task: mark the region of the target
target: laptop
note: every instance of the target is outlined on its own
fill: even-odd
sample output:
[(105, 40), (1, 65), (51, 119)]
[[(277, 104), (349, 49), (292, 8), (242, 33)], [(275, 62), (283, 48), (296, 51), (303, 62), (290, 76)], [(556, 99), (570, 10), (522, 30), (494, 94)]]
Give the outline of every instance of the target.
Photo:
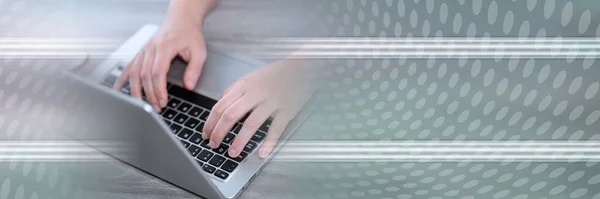
[[(79, 97), (77, 106), (86, 108), (71, 108), (68, 114), (77, 115), (78, 125), (81, 130), (76, 131), (71, 136), (107, 154), (148, 173), (205, 198), (237, 198), (249, 184), (273, 157), (283, 144), (297, 129), (310, 113), (310, 108), (304, 108), (287, 127), (282, 135), (278, 144), (269, 158), (261, 159), (256, 154), (267, 133), (270, 121), (265, 122), (248, 143), (239, 157), (234, 158), (227, 156), (227, 150), (243, 124), (243, 119), (234, 126), (218, 149), (210, 149), (206, 140), (201, 140), (201, 130), (212, 107), (226, 88), (240, 77), (265, 63), (239, 54), (223, 52), (212, 46), (207, 47), (207, 58), (197, 87), (192, 91), (182, 88), (182, 78), (186, 63), (179, 59), (173, 60), (171, 69), (168, 75), (168, 89), (169, 97), (168, 106), (159, 113), (154, 112), (149, 104), (129, 97), (127, 86), (119, 92), (110, 89), (121, 71), (158, 29), (156, 25), (145, 25), (88, 76), (82, 76), (71, 73), (67, 74), (68, 85)], [(105, 142), (120, 142), (127, 146), (125, 152), (106, 146)]]

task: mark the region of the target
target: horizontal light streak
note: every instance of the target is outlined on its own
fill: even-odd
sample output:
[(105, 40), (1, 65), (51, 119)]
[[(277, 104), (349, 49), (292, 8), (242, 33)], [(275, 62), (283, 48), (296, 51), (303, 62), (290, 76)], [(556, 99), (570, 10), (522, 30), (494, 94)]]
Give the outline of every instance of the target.
[(600, 162), (600, 155), (282, 155), (275, 156), (274, 161), (281, 162)]
[(0, 37), (0, 45), (7, 43), (32, 43), (36, 44), (43, 43), (57, 43), (61, 44), (68, 43), (113, 43), (119, 44), (121, 43), (126, 39), (97, 38), (59, 38), (55, 37), (55, 38), (32, 37)]
[(115, 49), (119, 46), (117, 45), (105, 44), (0, 44), (0, 50), (54, 50), (77, 49)]
[[(498, 59), (506, 56), (524, 58), (593, 58), (600, 55), (600, 39), (593, 37), (588, 38), (566, 37), (521, 38), (511, 37), (482, 37), (472, 38), (450, 37), (432, 38), (414, 37), (277, 37), (266, 38), (232, 39), (227, 41), (224, 45), (236, 49), (248, 50), (251, 55), (261, 58), (285, 58), (294, 53), (294, 58), (314, 59), (365, 58), (427, 58), (431, 57), (440, 58), (493, 58)], [(6, 38), (0, 38), (0, 57), (19, 58), (60, 58), (105, 57), (113, 54), (112, 50), (120, 45), (122, 39), (102, 38)], [(138, 52), (127, 52), (122, 54), (114, 55), (118, 58), (126, 58)], [(223, 42), (217, 39), (213, 42)]]
[[(294, 57), (289, 57), (291, 52), (280, 52), (252, 52), (251, 55), (263, 58), (283, 58), (306, 59), (326, 58), (327, 59), (352, 58), (429, 58), (504, 58), (508, 57), (531, 58), (595, 58), (600, 55), (600, 52), (525, 52), (521, 51), (509, 52), (477, 52), (455, 51), (427, 52), (381, 52), (365, 51), (343, 52), (330, 52), (326, 51), (316, 52), (310, 52), (304, 51), (294, 53)], [(4, 52), (0, 51), (0, 57), (11, 58), (74, 58), (97, 57), (104, 57), (114, 55), (114, 58), (125, 58), (130, 57), (128, 53), (118, 54), (112, 54), (112, 52), (59, 52), (54, 51), (46, 52)]]
[(338, 37), (319, 37), (309, 38), (267, 38), (263, 40), (255, 39), (248, 43), (229, 44), (234, 48), (250, 51), (255, 56), (267, 58), (278, 58), (287, 56), (293, 52), (295, 58), (326, 58), (422, 58), (426, 57), (445, 58), (502, 58), (506, 56), (516, 56), (522, 58), (591, 58), (600, 55), (600, 39), (592, 38), (476, 38), (414, 38), (410, 37), (398, 38)]
[[(113, 51), (97, 52), (89, 52), (84, 50), (76, 51), (60, 51), (54, 50), (52, 51), (0, 51), (0, 58), (12, 58), (35, 59), (69, 59), (92, 58), (105, 58), (113, 55)], [(114, 54), (114, 59), (124, 59), (129, 58), (131, 54), (124, 53), (122, 54)], [(136, 54), (137, 52), (132, 53)]]
[(600, 141), (594, 140), (587, 141), (387, 141), (383, 142), (377, 141), (297, 141), (289, 142), (279, 153), (275, 160), (285, 162), (375, 162), (379, 161), (396, 162), (453, 162), (466, 161), (489, 162), (520, 161), (547, 162), (600, 161)]
[(291, 146), (297, 145), (304, 146), (354, 146), (358, 145), (363, 146), (499, 146), (530, 146), (534, 145), (553, 146), (600, 146), (600, 140), (572, 141), (532, 141), (534, 140), (526, 141), (485, 141), (481, 140), (473, 141), (406, 141), (374, 141), (370, 140), (358, 141), (304, 141), (299, 140), (286, 143), (286, 145)]
[(321, 147), (307, 148), (292, 148), (294, 147), (284, 149), (285, 152), (305, 152), (316, 153), (337, 152), (341, 152), (345, 153), (350, 152), (361, 152), (368, 153), (372, 152), (381, 153), (387, 153), (394, 152), (398, 153), (407, 152), (413, 153), (426, 152), (453, 153), (454, 152), (470, 152), (474, 153), (487, 152), (496, 152), (503, 153), (507, 152), (526, 153), (537, 153), (548, 152), (552, 153), (561, 152), (600, 152), (600, 148), (544, 148), (527, 147), (517, 148), (519, 147), (503, 148), (496, 147), (488, 148), (466, 147), (462, 148), (440, 147), (422, 148), (424, 147), (407, 147), (403, 148), (397, 147), (389, 148), (391, 147), (375, 147), (371, 148), (365, 147), (349, 147), (331, 148), (327, 147), (325, 148)]
[(450, 160), (459, 159), (483, 159), (481, 160), (489, 159), (487, 160), (496, 159), (522, 159), (526, 160), (553, 159), (587, 159), (600, 160), (600, 155), (454, 155), (450, 154), (446, 155), (378, 155), (371, 154), (367, 155), (299, 155), (289, 155), (281, 154), (276, 158), (283, 159), (308, 159), (306, 160), (315, 159), (343, 159), (347, 160), (356, 159), (371, 160), (394, 159), (417, 159), (415, 160), (424, 159), (446, 159)]
[[(286, 143), (286, 146), (318, 147), (357, 146), (382, 147), (397, 146), (433, 146), (437, 147), (442, 146), (460, 146), (464, 147), (479, 146), (495, 146), (518, 147), (522, 146), (526, 147), (535, 146), (553, 147), (576, 146), (583, 147), (600, 146), (600, 140), (568, 141), (512, 141), (443, 141), (418, 141), (414, 140), (406, 141), (376, 141), (372, 140), (356, 141), (336, 141), (304, 140), (294, 140)], [(100, 146), (126, 146), (130, 144), (126, 143), (120, 143), (116, 141), (88, 141), (87, 144), (77, 141), (48, 140), (28, 141), (9, 141), (5, 140), (0, 142), (0, 147), (43, 147), (60, 146), (67, 147), (72, 146), (77, 147), (81, 147), (89, 145)]]
[[(600, 43), (596, 44), (585, 45), (577, 44), (554, 45), (537, 44), (515, 45), (508, 45), (504, 44), (498, 45), (476, 45), (470, 44), (466, 45), (454, 44), (327, 44), (329, 45), (321, 44), (293, 45), (276, 45), (270, 46), (271, 48), (296, 49), (301, 46), (304, 49), (313, 49), (348, 50), (356, 49), (363, 50), (371, 49), (378, 50), (403, 49), (419, 49), (428, 50), (435, 49), (433, 50), (446, 49), (450, 50), (463, 49), (499, 49), (538, 50), (555, 50), (559, 49), (564, 50), (575, 50), (582, 49), (586, 50), (593, 49), (600, 49)], [(262, 46), (250, 48), (264, 48), (269, 49), (269, 48)]]
[[(75, 141), (57, 141), (54, 140), (50, 141), (0, 141), (0, 162), (99, 162), (114, 161), (114, 159), (99, 151), (83, 143)], [(100, 147), (111, 152), (125, 154), (125, 149), (123, 143), (120, 144), (116, 142), (92, 142), (95, 146)]]
[(575, 59), (588, 58), (594, 58), (600, 55), (600, 52), (544, 52), (526, 51), (528, 52), (519, 51), (505, 52), (507, 51), (485, 52), (459, 51), (418, 52), (410, 51), (397, 52), (381, 51), (304, 51), (294, 52), (293, 57), (289, 57), (291, 52), (272, 51), (274, 52), (252, 52), (252, 55), (263, 58), (280, 58), (309, 59), (338, 59), (343, 58), (352, 59), (375, 58), (379, 59), (384, 58), (388, 58), (392, 59), (397, 58), (474, 58), (492, 58), (497, 59), (509, 57), (530, 58), (555, 58), (571, 58)]
[(290, 42), (308, 43), (313, 42), (322, 42), (320, 43), (333, 42), (337, 43), (344, 42), (402, 42), (427, 42), (431, 43), (438, 42), (513, 42), (517, 43), (530, 42), (576, 42), (581, 43), (600, 42), (600, 38), (592, 37), (519, 37), (453, 37), (433, 37), (429, 38), (421, 37), (272, 37), (268, 38), (255, 38), (250, 40), (257, 41), (267, 41)]
[[(494, 52), (484, 52), (462, 51), (446, 51), (424, 52), (416, 52), (412, 51), (400, 52), (389, 52), (383, 51), (379, 52), (367, 51), (353, 51), (339, 52), (317, 51), (301, 51), (294, 54), (297, 55), (306, 55), (310, 56), (325, 55), (372, 55), (374, 54), (387, 56), (392, 55), (401, 55), (408, 56), (406, 55), (421, 56), (437, 56), (441, 55), (464, 56), (490, 56), (511, 55), (516, 54), (524, 56), (538, 56), (542, 55), (555, 56), (561, 55), (572, 56), (580, 56), (599, 55), (600, 52), (541, 52), (529, 51), (507, 52), (498, 51)], [(277, 54), (277, 52), (273, 52), (271, 53)]]
[(55, 155), (26, 155), (20, 154), (18, 155), (0, 155), (0, 162), (4, 163), (9, 162), (112, 162), (115, 160), (109, 156), (105, 155), (59, 155), (53, 154)]
[[(275, 157), (275, 161), (294, 162), (372, 162), (376, 161), (405, 162), (439, 161), (444, 162), (471, 161), (496, 162), (513, 161), (538, 161), (561, 162), (584, 161), (600, 161), (600, 141), (595, 140), (583, 141), (382, 141), (289, 141)], [(125, 153), (127, 148), (130, 144), (106, 141), (90, 142), (86, 144), (75, 141), (0, 141), (0, 162), (76, 162), (111, 161), (112, 158), (88, 146), (101, 147), (105, 150), (110, 150), (114, 153)]]
[[(428, 50), (432, 49), (436, 50), (443, 49), (451, 50), (464, 49), (507, 49), (530, 50), (555, 50), (559, 49), (566, 50), (574, 50), (583, 49), (587, 50), (592, 49), (600, 49), (600, 43), (596, 44), (516, 44), (483, 44), (479, 45), (473, 44), (319, 44), (293, 45), (285, 44), (257, 45), (247, 46), (248, 49), (296, 49), (299, 47), (303, 47), (303, 49), (316, 49), (345, 50), (358, 49), (363, 50), (372, 49), (376, 50), (381, 49), (389, 50), (390, 49), (419, 49)], [(92, 48), (115, 48), (119, 46), (116, 44), (0, 44), (0, 49), (21, 49), (25, 50), (48, 49), (69, 49)]]
[[(33, 140), (29, 141), (17, 140), (1, 140), (0, 143), (0, 147), (26, 146), (32, 147), (37, 146), (77, 146), (82, 147), (80, 146), (85, 146), (87, 145), (83, 143), (78, 141), (60, 140)], [(124, 143), (120, 143), (113, 141), (92, 141), (94, 142), (89, 142), (89, 144), (98, 145), (118, 146), (119, 145), (126, 144)]]

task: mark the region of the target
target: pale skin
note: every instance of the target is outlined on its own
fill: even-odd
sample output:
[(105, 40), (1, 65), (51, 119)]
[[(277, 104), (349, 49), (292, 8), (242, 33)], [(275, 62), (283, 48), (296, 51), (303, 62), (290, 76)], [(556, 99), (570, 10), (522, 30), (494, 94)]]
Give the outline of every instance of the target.
[[(223, 92), (222, 97), (213, 108), (204, 126), (202, 134), (203, 139), (209, 139), (210, 147), (217, 148), (236, 122), (250, 112), (249, 116), (245, 121), (242, 128), (229, 148), (228, 153), (231, 157), (237, 157), (260, 126), (269, 118), (273, 120), (264, 142), (258, 151), (259, 157), (266, 158), (271, 153), (285, 128), (309, 99), (314, 89), (314, 82), (309, 77), (310, 67), (305, 67), (302, 61), (290, 59), (274, 62), (249, 73), (242, 77)], [(169, 6), (166, 19), (159, 30), (153, 37), (128, 65), (116, 82), (114, 88), (119, 90), (128, 80), (132, 97), (142, 100), (142, 89), (149, 104), (158, 112), (167, 105), (168, 96), (166, 87), (167, 81), (167, 74), (172, 60), (178, 55), (189, 63), (183, 75), (184, 88), (191, 90), (195, 88), (206, 57), (206, 49), (201, 28), (205, 17), (216, 4), (218, 0), (172, 0)]]

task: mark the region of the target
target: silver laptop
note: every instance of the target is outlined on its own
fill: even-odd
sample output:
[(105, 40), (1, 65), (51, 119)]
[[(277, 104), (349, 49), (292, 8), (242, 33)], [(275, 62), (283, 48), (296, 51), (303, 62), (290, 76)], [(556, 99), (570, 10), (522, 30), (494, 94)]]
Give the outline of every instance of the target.
[[(197, 87), (193, 92), (182, 87), (182, 76), (186, 63), (177, 59), (173, 61), (168, 80), (169, 104), (161, 113), (155, 113), (147, 103), (135, 100), (127, 95), (128, 89), (124, 88), (121, 93), (110, 89), (123, 68), (153, 35), (158, 28), (154, 25), (146, 25), (117, 50), (88, 77), (83, 77), (68, 73), (68, 80), (76, 81), (76, 84), (69, 83), (80, 97), (78, 106), (89, 110), (71, 109), (71, 114), (78, 115), (77, 122), (84, 131), (77, 131), (72, 136), (122, 161), (189, 191), (206, 198), (236, 198), (242, 192), (299, 126), (311, 110), (306, 108), (289, 124), (273, 154), (268, 159), (260, 159), (256, 154), (269, 128), (268, 120), (253, 137), (239, 157), (233, 159), (227, 155), (227, 149), (243, 124), (243, 120), (237, 123), (219, 148), (211, 150), (200, 136), (202, 127), (212, 107), (220, 97), (220, 93), (244, 74), (264, 64), (259, 61), (235, 54), (223, 52), (208, 46), (208, 55)], [(127, 147), (125, 152), (100, 144), (108, 141), (124, 143)]]

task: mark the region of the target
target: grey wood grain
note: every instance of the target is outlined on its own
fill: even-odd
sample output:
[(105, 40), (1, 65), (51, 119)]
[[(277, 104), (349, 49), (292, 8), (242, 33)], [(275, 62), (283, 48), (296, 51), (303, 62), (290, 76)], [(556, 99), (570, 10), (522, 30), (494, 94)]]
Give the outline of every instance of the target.
[[(171, 184), (126, 164), (118, 161), (107, 156), (106, 162), (77, 163), (69, 172), (81, 185), (81, 187), (87, 198), (154, 198), (158, 199), (167, 198), (198, 198), (198, 196), (181, 189)], [(310, 183), (305, 176), (301, 173), (302, 169), (293, 163), (287, 163), (274, 161), (268, 164), (266, 167), (241, 195), (240, 198), (306, 198), (302, 195), (308, 194), (306, 187), (303, 186)]]

